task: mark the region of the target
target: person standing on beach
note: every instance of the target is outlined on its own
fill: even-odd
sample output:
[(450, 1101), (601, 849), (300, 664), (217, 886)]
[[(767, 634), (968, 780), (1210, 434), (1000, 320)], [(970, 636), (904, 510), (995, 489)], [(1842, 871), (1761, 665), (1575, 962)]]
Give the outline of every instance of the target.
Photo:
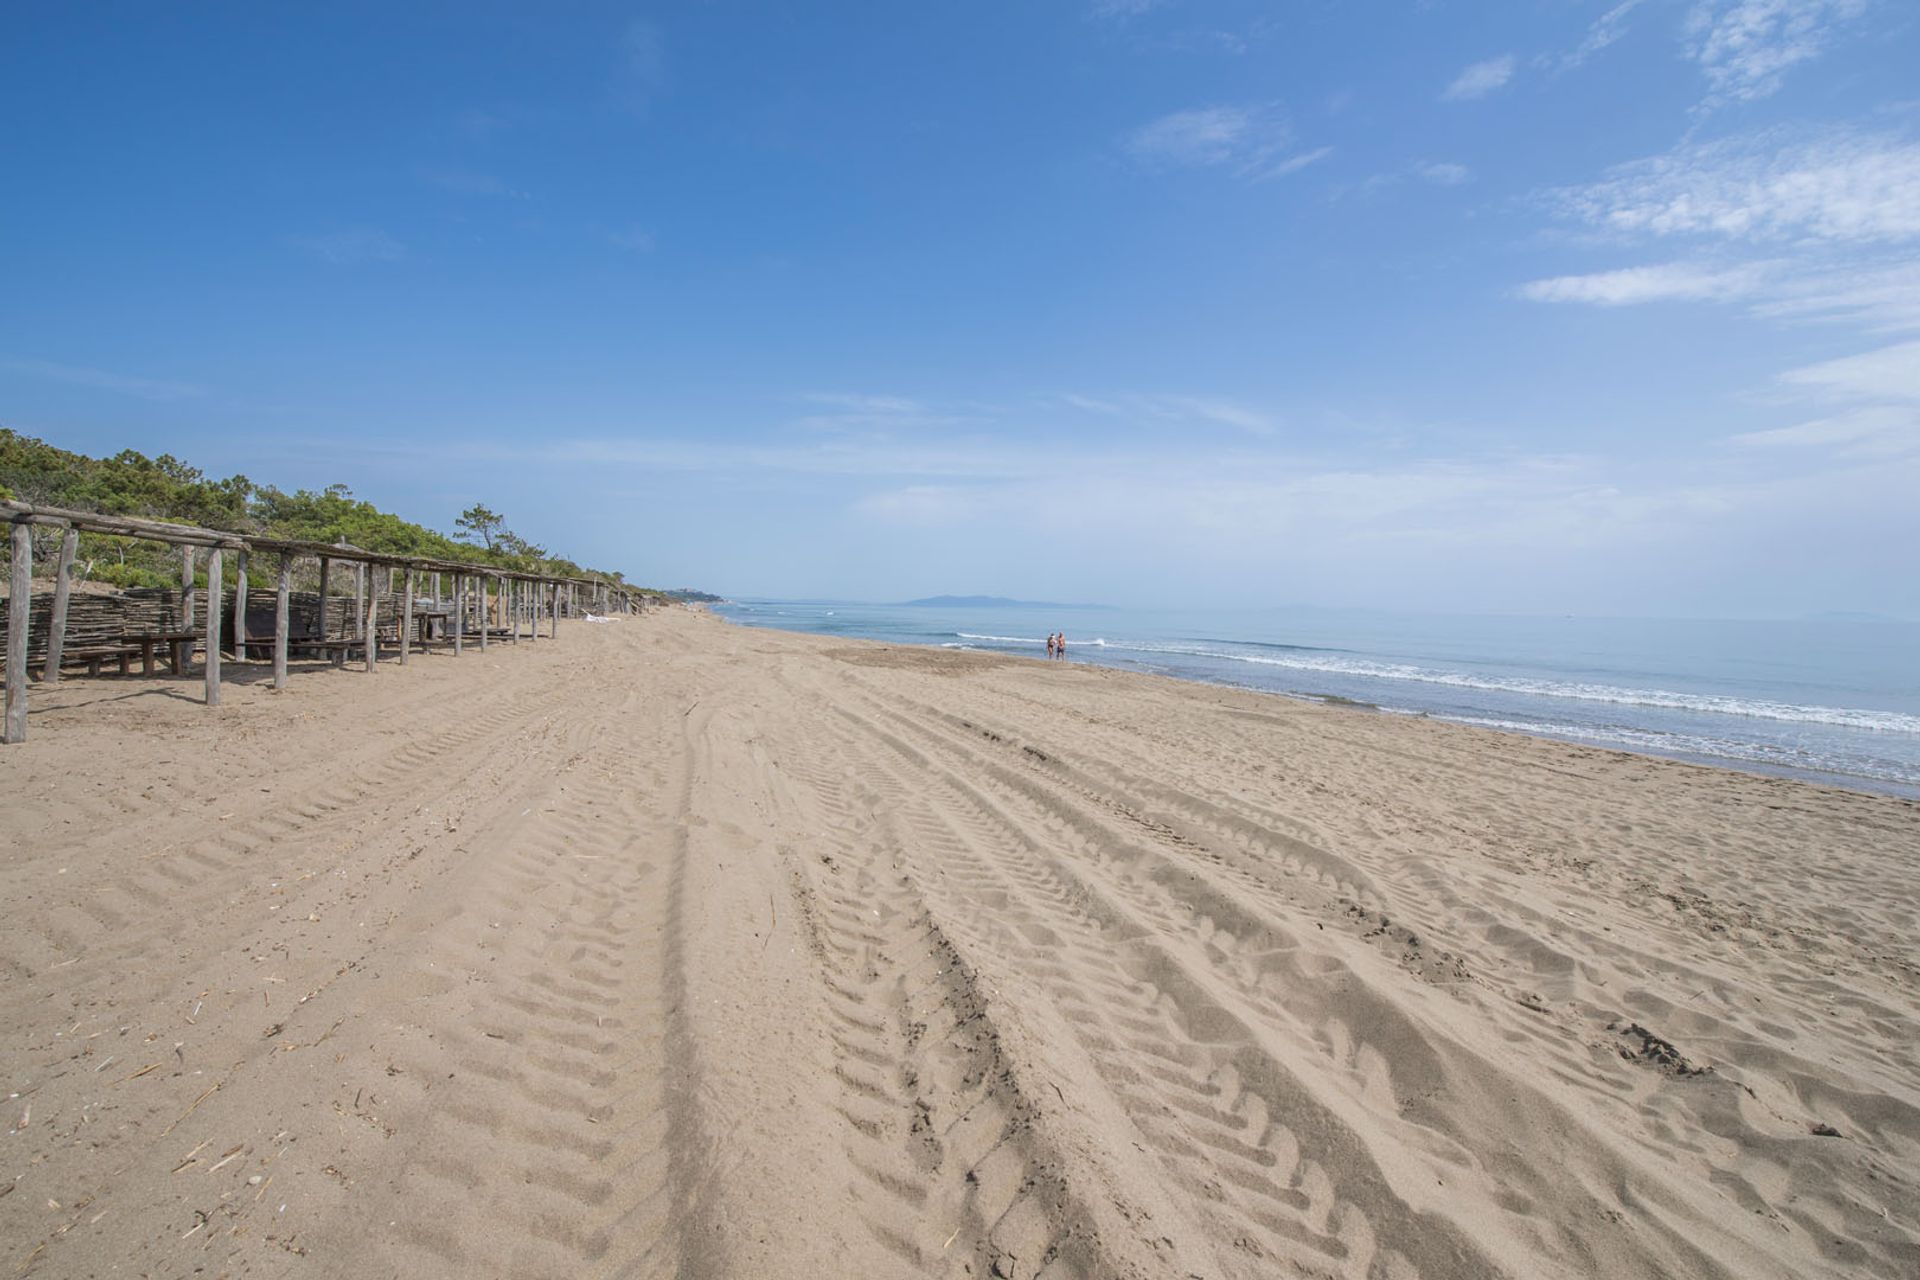
[(1064, 632), (1056, 634), (1055, 641), (1055, 656), (1059, 659), (1064, 660), (1067, 646)]
[(1046, 639), (1046, 645), (1047, 655), (1049, 659), (1055, 658), (1056, 641), (1056, 637), (1054, 633), (1050, 633)]

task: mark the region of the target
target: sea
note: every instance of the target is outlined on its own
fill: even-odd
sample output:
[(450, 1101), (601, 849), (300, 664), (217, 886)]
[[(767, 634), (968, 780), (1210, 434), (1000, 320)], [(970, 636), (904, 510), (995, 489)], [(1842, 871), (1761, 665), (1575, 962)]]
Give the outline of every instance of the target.
[(741, 625), (1041, 658), (1048, 633), (1066, 633), (1069, 660), (1309, 699), (1362, 704), (1383, 713), (1411, 715), (1920, 799), (1920, 623), (1850, 618), (1779, 621), (1605, 619), (1570, 617), (1430, 615), (1311, 608), (1205, 612), (1074, 606), (865, 604), (833, 601), (742, 600), (713, 605), (714, 613)]

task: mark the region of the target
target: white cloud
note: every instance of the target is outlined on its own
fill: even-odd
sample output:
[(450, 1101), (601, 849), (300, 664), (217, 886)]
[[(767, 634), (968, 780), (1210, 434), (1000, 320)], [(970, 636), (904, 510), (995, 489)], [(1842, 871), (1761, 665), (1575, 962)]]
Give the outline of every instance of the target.
[(1782, 375), (1782, 381), (1832, 396), (1848, 398), (1894, 400), (1920, 407), (1920, 341), (1912, 341), (1797, 369)]
[(1454, 101), (1477, 99), (1495, 91), (1507, 84), (1515, 71), (1515, 58), (1511, 55), (1505, 55), (1473, 64), (1464, 69), (1448, 86), (1441, 95), (1443, 100)]
[(1093, 0), (1088, 11), (1091, 17), (1102, 20), (1123, 21), (1138, 17), (1159, 6), (1163, 0)]
[(1821, 265), (1779, 280), (1753, 308), (1758, 315), (1774, 318), (1855, 323), (1880, 332), (1920, 329), (1920, 256), (1889, 260), (1877, 255), (1869, 260)]
[(1155, 120), (1137, 130), (1128, 140), (1128, 147), (1137, 158), (1152, 163), (1175, 165), (1211, 165), (1227, 163), (1243, 153), (1255, 130), (1253, 114), (1243, 107), (1219, 106), (1178, 111)]
[(1557, 61), (1561, 69), (1571, 69), (1579, 66), (1596, 54), (1611, 46), (1625, 34), (1627, 17), (1646, 0), (1624, 0), (1592, 22), (1581, 44)]
[(1162, 393), (1154, 394), (1132, 392), (1099, 397), (1071, 394), (1060, 396), (1061, 403), (1088, 412), (1145, 423), (1197, 422), (1230, 427), (1255, 435), (1269, 435), (1275, 430), (1274, 420), (1269, 415), (1223, 398)]
[(1734, 444), (1756, 448), (1826, 448), (1844, 457), (1888, 457), (1920, 451), (1920, 410), (1896, 406), (1873, 406), (1786, 427), (1739, 434), (1730, 438)]
[(1436, 185), (1453, 186), (1464, 184), (1471, 179), (1471, 172), (1465, 165), (1449, 162), (1426, 162), (1416, 166), (1415, 171), (1421, 178)]
[(203, 389), (187, 384), (127, 375), (99, 369), (61, 364), (37, 359), (11, 358), (0, 360), (0, 368), (7, 371), (106, 391), (152, 401), (167, 401), (199, 397)]
[(1273, 105), (1217, 105), (1174, 112), (1147, 123), (1126, 137), (1123, 145), (1138, 163), (1150, 168), (1203, 167), (1227, 167), (1246, 179), (1276, 177), (1295, 172), (1332, 154), (1330, 146), (1291, 154), (1292, 130), (1284, 115)]
[(1519, 289), (1520, 296), (1532, 301), (1555, 303), (1582, 303), (1605, 306), (1619, 306), (1661, 301), (1724, 301), (1750, 295), (1765, 278), (1768, 264), (1750, 264), (1720, 270), (1683, 263), (1668, 263), (1583, 275), (1564, 276), (1528, 282)]
[(456, 194), (519, 196), (525, 194), (514, 190), (498, 177), (487, 173), (457, 168), (433, 168), (421, 170), (420, 176), (423, 181)]
[(1601, 183), (1552, 192), (1554, 202), (1568, 215), (1609, 231), (1650, 235), (1703, 235), (1751, 241), (1801, 240), (1864, 243), (1898, 241), (1920, 236), (1920, 145), (1892, 137), (1838, 132), (1815, 135), (1771, 131), (1742, 138), (1679, 148), (1667, 154), (1618, 167)]
[(666, 88), (667, 78), (664, 42), (658, 27), (643, 19), (634, 19), (625, 26), (618, 43), (618, 57), (615, 74), (614, 95), (619, 104), (637, 115), (644, 115), (654, 98)]
[(1864, 0), (1703, 0), (1693, 8), (1687, 23), (1688, 55), (1702, 67), (1712, 92), (1708, 105), (1726, 101), (1748, 101), (1768, 96), (1777, 90), (1787, 69), (1818, 56), (1830, 43), (1837, 27), (1858, 16), (1865, 8)]
[(406, 256), (404, 246), (387, 232), (373, 228), (354, 228), (323, 234), (293, 237), (292, 242), (296, 247), (329, 263), (348, 264), (398, 261)]
[(1743, 447), (1819, 449), (1843, 458), (1887, 458), (1920, 453), (1920, 341), (1909, 341), (1792, 370), (1780, 376), (1779, 382), (1793, 393), (1838, 406), (1838, 412), (1789, 426), (1737, 434), (1730, 441)]
[(656, 246), (656, 240), (651, 232), (637, 225), (609, 233), (608, 240), (617, 247), (636, 253), (651, 253)]
[(857, 393), (813, 392), (804, 394), (800, 398), (808, 402), (859, 412), (883, 414), (920, 414), (926, 412), (926, 408), (920, 401), (900, 396)]

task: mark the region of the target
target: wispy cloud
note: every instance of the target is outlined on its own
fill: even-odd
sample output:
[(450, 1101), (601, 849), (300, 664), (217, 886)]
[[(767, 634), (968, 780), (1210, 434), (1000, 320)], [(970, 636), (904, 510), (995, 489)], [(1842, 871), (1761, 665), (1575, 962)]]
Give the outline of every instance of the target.
[(1880, 399), (1920, 407), (1920, 340), (1892, 345), (1858, 355), (1832, 360), (1790, 371), (1782, 376), (1782, 381), (1790, 385), (1812, 389), (1826, 395), (1852, 399)]
[(664, 40), (658, 26), (643, 19), (634, 19), (625, 26), (618, 41), (613, 90), (617, 105), (637, 115), (645, 115), (656, 97), (667, 88), (668, 79)]
[(1269, 415), (1227, 399), (1177, 394), (1128, 392), (1112, 395), (1096, 396), (1069, 394), (1060, 397), (1061, 403), (1082, 411), (1140, 422), (1161, 423), (1203, 423), (1229, 427), (1255, 435), (1271, 435), (1276, 425)]
[(1768, 264), (1749, 264), (1719, 269), (1680, 262), (1627, 268), (1593, 274), (1564, 276), (1532, 281), (1520, 287), (1519, 294), (1528, 300), (1553, 303), (1582, 303), (1605, 306), (1621, 306), (1663, 301), (1723, 301), (1750, 296), (1765, 278)]
[(1615, 168), (1601, 183), (1551, 192), (1550, 201), (1568, 216), (1609, 231), (1659, 236), (1698, 235), (1752, 241), (1894, 242), (1920, 236), (1920, 145), (1893, 137), (1834, 131), (1819, 133), (1774, 130), (1729, 140), (1684, 146), (1669, 153)]
[(1785, 427), (1739, 434), (1730, 438), (1735, 445), (1751, 448), (1789, 448), (1829, 451), (1843, 457), (1892, 457), (1920, 451), (1920, 410), (1892, 406), (1864, 408)]
[(401, 260), (406, 256), (404, 246), (385, 231), (373, 228), (355, 228), (314, 235), (293, 236), (290, 241), (295, 247), (326, 262), (341, 265), (375, 262), (389, 262)]
[(420, 179), (428, 184), (456, 194), (483, 196), (524, 196), (522, 192), (517, 191), (496, 175), (457, 167), (433, 167), (420, 170)]
[(1778, 380), (1787, 391), (1838, 407), (1839, 411), (1807, 422), (1734, 436), (1732, 442), (1746, 447), (1825, 449), (1843, 457), (1887, 457), (1920, 453), (1920, 341), (1908, 341), (1787, 371)]
[(106, 391), (140, 399), (161, 402), (200, 397), (204, 389), (189, 384), (127, 375), (99, 369), (27, 358), (0, 358), (0, 368), (8, 372)]
[(1153, 120), (1125, 137), (1124, 146), (1135, 161), (1149, 168), (1224, 167), (1246, 178), (1278, 177), (1298, 171), (1332, 154), (1330, 146), (1300, 152), (1293, 149), (1293, 131), (1284, 114), (1273, 104), (1254, 105), (1220, 105), (1177, 111)]
[(1088, 6), (1088, 15), (1096, 20), (1113, 21), (1124, 21), (1138, 17), (1160, 6), (1165, 0), (1093, 0)]
[(1576, 48), (1556, 59), (1547, 59), (1548, 65), (1556, 65), (1564, 71), (1576, 68), (1615, 43), (1625, 34), (1627, 27), (1626, 19), (1646, 0), (1624, 0), (1600, 16), (1590, 25), (1584, 38)]
[(615, 246), (630, 252), (643, 254), (652, 252), (656, 246), (656, 239), (652, 232), (638, 226), (632, 226), (608, 233), (608, 241)]
[(1688, 55), (1703, 68), (1711, 91), (1706, 106), (1762, 98), (1778, 90), (1786, 70), (1819, 56), (1833, 40), (1839, 28), (1865, 11), (1865, 0), (1700, 0), (1687, 21)]
[(1469, 181), (1472, 176), (1471, 172), (1466, 166), (1451, 162), (1423, 162), (1415, 166), (1415, 173), (1424, 180), (1436, 185), (1451, 186), (1461, 185)]
[(1511, 55), (1504, 55), (1472, 64), (1461, 71), (1442, 93), (1441, 98), (1446, 101), (1463, 101), (1481, 98), (1505, 86), (1512, 78), (1515, 68), (1515, 58)]

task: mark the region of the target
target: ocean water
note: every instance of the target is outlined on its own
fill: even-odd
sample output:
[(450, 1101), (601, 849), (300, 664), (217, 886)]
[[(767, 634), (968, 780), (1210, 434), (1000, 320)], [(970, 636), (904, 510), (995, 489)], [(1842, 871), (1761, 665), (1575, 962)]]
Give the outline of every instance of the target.
[(1662, 756), (1920, 798), (1920, 623), (1845, 620), (1787, 622), (1481, 617), (1300, 609), (1211, 613), (1027, 607), (943, 608), (808, 601), (747, 600), (715, 606), (715, 613), (739, 624), (1044, 658), (1044, 636), (1064, 630), (1071, 660), (1302, 697), (1366, 702), (1387, 713), (1413, 714)]

